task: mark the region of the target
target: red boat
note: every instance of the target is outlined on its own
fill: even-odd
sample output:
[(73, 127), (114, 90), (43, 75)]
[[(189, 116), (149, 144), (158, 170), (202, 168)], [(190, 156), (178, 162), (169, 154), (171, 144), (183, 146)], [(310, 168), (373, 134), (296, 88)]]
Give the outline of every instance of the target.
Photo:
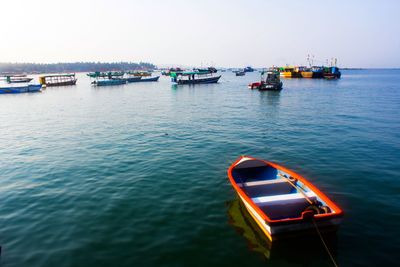
[(308, 233), (311, 231), (315, 233), (317, 228), (320, 232), (331, 232), (337, 230), (343, 215), (342, 210), (324, 194), (302, 176), (275, 163), (257, 159), (243, 155), (228, 168), (228, 177), (237, 194), (252, 217), (260, 228), (271, 241), (284, 237)]

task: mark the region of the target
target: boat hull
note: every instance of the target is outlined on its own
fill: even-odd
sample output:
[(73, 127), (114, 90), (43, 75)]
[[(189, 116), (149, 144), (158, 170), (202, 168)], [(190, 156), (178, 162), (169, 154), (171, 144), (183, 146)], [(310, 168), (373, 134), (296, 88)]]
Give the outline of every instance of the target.
[(280, 76), (286, 78), (292, 78), (292, 72), (290, 71), (282, 71), (281, 73), (280, 71)]
[(139, 81), (144, 82), (157, 82), (159, 80), (160, 76), (156, 76), (156, 77), (147, 78), (143, 78)]
[(112, 80), (104, 80), (96, 81), (95, 85), (96, 84), (98, 86), (108, 86), (121, 85), (126, 84), (126, 80), (124, 79), (114, 79)]
[(341, 73), (324, 73), (323, 76), (323, 78), (328, 79), (340, 79), (341, 75)]
[(127, 81), (125, 82), (131, 83), (136, 82), (140, 82), (142, 79), (142, 77), (140, 76), (136, 77), (131, 77), (124, 79)]
[(143, 76), (140, 76), (136, 77), (130, 77), (125, 79), (128, 83), (141, 82), (157, 82), (159, 80), (160, 76), (158, 76), (147, 78), (143, 78)]
[[(262, 219), (261, 215), (242, 197), (238, 194), (240, 200), (244, 205), (246, 209), (258, 226), (263, 233), (267, 236), (269, 240), (273, 241), (281, 239), (290, 238), (296, 236), (300, 236), (309, 234), (311, 232), (316, 232), (315, 226), (311, 220), (304, 222), (292, 223), (285, 225), (269, 225), (266, 221)], [(324, 221), (316, 221), (319, 231), (324, 233), (337, 231), (342, 220), (341, 218), (337, 218)]]
[(323, 78), (323, 74), (322, 71), (313, 71), (312, 74), (312, 78), (313, 78), (316, 79), (314, 78), (320, 79), (318, 78)]
[(303, 78), (301, 72), (298, 70), (296, 70), (292, 72), (292, 76), (290, 77), (295, 78)]
[(301, 74), (302, 78), (313, 78), (313, 72), (311, 71), (302, 71)]
[(268, 84), (269, 83), (265, 84), (261, 84), (258, 88), (259, 91), (278, 91), (282, 90), (283, 84), (282, 82), (278, 82), (280, 83)]
[(199, 79), (185, 80), (179, 80), (175, 83), (180, 84), (202, 84), (217, 83), (221, 76), (217, 76), (215, 77), (203, 78)]
[(0, 88), (0, 94), (9, 94), (26, 93), (30, 93), (37, 92), (41, 91), (42, 85), (29, 85), (25, 86), (7, 87)]
[(250, 89), (259, 89), (259, 87), (260, 87), (262, 83), (260, 82), (255, 82), (248, 85), (249, 90)]
[(65, 86), (76, 85), (77, 79), (75, 79), (73, 80), (61, 82), (49, 83), (45, 83), (46, 87), (52, 87), (61, 86)]
[(11, 83), (28, 83), (32, 81), (34, 79), (32, 78), (19, 78), (15, 79), (10, 79), (6, 82)]

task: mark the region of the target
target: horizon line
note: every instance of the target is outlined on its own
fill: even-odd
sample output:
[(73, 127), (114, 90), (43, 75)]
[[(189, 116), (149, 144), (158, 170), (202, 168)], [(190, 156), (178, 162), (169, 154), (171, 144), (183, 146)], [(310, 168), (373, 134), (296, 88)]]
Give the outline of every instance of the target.
[[(196, 67), (196, 65), (178, 64), (158, 64), (147, 61), (64, 61), (64, 62), (61, 61), (57, 62), (0, 62), (0, 65), (4, 65), (8, 64), (19, 65), (27, 64), (38, 65), (46, 65), (69, 64), (85, 64), (89, 63), (100, 64), (120, 64), (124, 63), (133, 64), (148, 64), (155, 65), (157, 69), (160, 68), (165, 68), (166, 66), (173, 67), (178, 67), (191, 68)], [(400, 69), (400, 66), (394, 67), (388, 67), (390, 66), (385, 67), (379, 66), (381, 67), (364, 67), (356, 66), (358, 67), (350, 66), (342, 66), (338, 68), (345, 69)], [(213, 65), (212, 67), (221, 68), (229, 69), (230, 68), (243, 68), (236, 66), (219, 66)], [(256, 69), (266, 68), (266, 66), (254, 66), (248, 65)], [(284, 66), (305, 66), (301, 64), (295, 65), (289, 64), (291, 65), (281, 65)], [(272, 64), (271, 66), (280, 66), (278, 65)], [(211, 67), (211, 64), (210, 66), (203, 66), (206, 67)]]

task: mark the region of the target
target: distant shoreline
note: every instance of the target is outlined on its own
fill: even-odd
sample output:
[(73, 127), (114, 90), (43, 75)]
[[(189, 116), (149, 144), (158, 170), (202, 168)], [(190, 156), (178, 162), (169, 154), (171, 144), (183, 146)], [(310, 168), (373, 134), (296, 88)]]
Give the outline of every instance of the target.
[(53, 73), (85, 72), (102, 71), (109, 71), (111, 70), (116, 71), (139, 70), (153, 70), (157, 68), (157, 66), (151, 63), (143, 62), (136, 63), (132, 62), (109, 62), (111, 63), (103, 62), (76, 62), (72, 63), (48, 63), (50, 64), (42, 63), (0, 63), (0, 73), (14, 74), (23, 73), (30, 74)]
[[(106, 71), (117, 71), (140, 70), (155, 70), (159, 68), (155, 64), (144, 62), (135, 63), (133, 62), (81, 62), (65, 63), (59, 62), (61, 63), (0, 63), (0, 75), (32, 74), (55, 73), (79, 73), (83, 72)], [(400, 68), (371, 68), (349, 67), (342, 67), (339, 69), (344, 70), (399, 70)], [(217, 69), (236, 69), (238, 68), (226, 67), (218, 67)], [(262, 68), (254, 68), (257, 69), (264, 69)]]
[(400, 70), (400, 66), (399, 68), (343, 68), (345, 67), (339, 69), (344, 70)]

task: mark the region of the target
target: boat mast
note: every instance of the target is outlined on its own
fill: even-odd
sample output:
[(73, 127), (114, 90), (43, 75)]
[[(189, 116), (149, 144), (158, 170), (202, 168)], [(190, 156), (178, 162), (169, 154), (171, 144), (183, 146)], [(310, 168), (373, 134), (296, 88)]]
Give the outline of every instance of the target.
[(312, 67), (314, 63), (313, 64), (314, 60), (314, 55), (312, 55), (312, 60), (309, 54), (307, 56), (307, 61), (309, 65), (310, 69)]

